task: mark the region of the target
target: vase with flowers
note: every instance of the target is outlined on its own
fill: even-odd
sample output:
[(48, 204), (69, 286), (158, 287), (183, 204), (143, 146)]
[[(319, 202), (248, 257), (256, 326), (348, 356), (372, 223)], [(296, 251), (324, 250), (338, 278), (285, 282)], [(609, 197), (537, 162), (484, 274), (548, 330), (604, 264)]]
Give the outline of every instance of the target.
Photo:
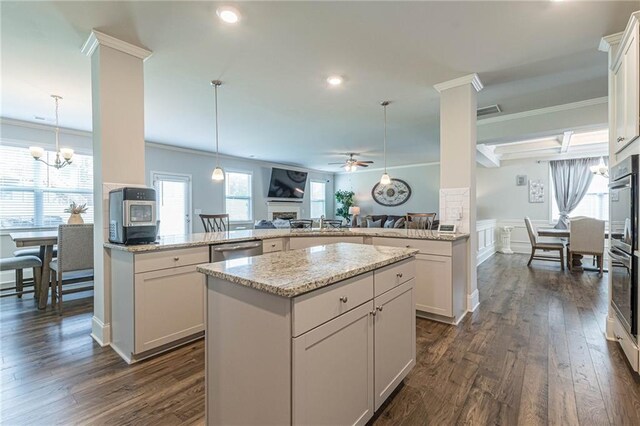
[(69, 224), (83, 224), (84, 222), (83, 218), (82, 218), (81, 214), (86, 212), (88, 209), (85, 204), (78, 205), (72, 201), (69, 206), (69, 207), (64, 210), (65, 213), (71, 213), (67, 222)]

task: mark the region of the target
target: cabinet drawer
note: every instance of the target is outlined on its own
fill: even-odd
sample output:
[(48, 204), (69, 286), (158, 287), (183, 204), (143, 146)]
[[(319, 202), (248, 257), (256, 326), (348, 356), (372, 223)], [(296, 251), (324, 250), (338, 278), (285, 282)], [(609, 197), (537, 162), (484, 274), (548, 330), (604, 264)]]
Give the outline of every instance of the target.
[(633, 342), (629, 335), (620, 323), (617, 317), (614, 317), (614, 338), (616, 338), (618, 342), (621, 346), (633, 370), (637, 372), (639, 368), (639, 355), (638, 348)]
[(178, 267), (205, 263), (209, 263), (209, 253), (207, 245), (202, 247), (188, 248), (181, 249), (137, 254), (135, 256), (135, 265), (134, 272), (138, 273)]
[(263, 241), (263, 253), (266, 253), (282, 251), (284, 246), (283, 241), (283, 239), (268, 239)]
[(415, 277), (415, 260), (412, 258), (385, 267), (374, 272), (374, 291), (376, 297), (395, 287), (406, 282)]
[(369, 272), (334, 285), (302, 295), (293, 299), (293, 337), (298, 336), (368, 301), (372, 299), (374, 285), (373, 272)]
[(452, 248), (453, 242), (445, 241), (421, 240), (415, 239), (399, 238), (377, 237), (372, 237), (372, 244), (375, 245), (398, 247), (414, 248), (420, 250), (420, 253), (444, 256), (452, 256)]

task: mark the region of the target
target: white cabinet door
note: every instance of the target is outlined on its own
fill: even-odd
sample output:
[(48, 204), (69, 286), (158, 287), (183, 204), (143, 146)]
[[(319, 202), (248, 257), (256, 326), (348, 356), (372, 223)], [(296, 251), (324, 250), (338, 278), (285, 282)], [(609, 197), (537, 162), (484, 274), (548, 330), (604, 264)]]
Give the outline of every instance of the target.
[(374, 322), (375, 396), (375, 410), (378, 409), (406, 376), (415, 364), (416, 342), (416, 323), (414, 289), (415, 278), (377, 297), (374, 302), (376, 311)]
[(639, 133), (639, 109), (640, 105), (639, 88), (640, 69), (638, 49), (638, 35), (636, 28), (625, 47), (623, 63), (625, 68), (625, 93), (626, 97), (625, 104), (625, 130), (624, 135), (626, 139), (625, 143), (635, 139)]
[(352, 243), (363, 244), (363, 237), (355, 236), (334, 236), (332, 237), (291, 237), (289, 244), (290, 249), (300, 249), (329, 244), (338, 243)]
[(293, 424), (354, 425), (363, 425), (372, 417), (374, 410), (373, 370), (374, 362), (373, 347), (374, 343), (373, 328), (373, 301), (369, 301), (361, 306), (340, 316), (333, 320), (293, 339)]
[(451, 257), (416, 254), (416, 280), (415, 284), (416, 302), (416, 308), (421, 311), (449, 317), (453, 316), (452, 262)]
[(204, 330), (204, 315), (205, 275), (197, 272), (195, 265), (136, 274), (134, 295), (135, 301), (135, 324), (134, 328), (135, 352), (140, 353), (183, 338), (188, 337)]
[(625, 106), (627, 96), (625, 90), (626, 79), (625, 76), (625, 65), (623, 60), (619, 65), (617, 69), (614, 69), (614, 90), (615, 94), (614, 115), (614, 120), (615, 142), (616, 152), (620, 150), (626, 144), (625, 139), (625, 133), (626, 129), (625, 122), (626, 115)]

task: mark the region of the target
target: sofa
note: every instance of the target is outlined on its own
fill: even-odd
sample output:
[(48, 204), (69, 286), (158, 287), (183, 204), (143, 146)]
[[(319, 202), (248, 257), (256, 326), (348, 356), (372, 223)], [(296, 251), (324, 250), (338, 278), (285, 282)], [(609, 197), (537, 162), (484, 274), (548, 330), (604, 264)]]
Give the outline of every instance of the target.
[[(405, 229), (405, 216), (391, 215), (367, 215), (361, 219), (360, 223), (360, 227), (366, 228), (372, 226), (375, 222), (376, 226), (374, 227), (386, 228)], [(434, 220), (432, 229), (437, 229), (439, 224), (439, 220)]]

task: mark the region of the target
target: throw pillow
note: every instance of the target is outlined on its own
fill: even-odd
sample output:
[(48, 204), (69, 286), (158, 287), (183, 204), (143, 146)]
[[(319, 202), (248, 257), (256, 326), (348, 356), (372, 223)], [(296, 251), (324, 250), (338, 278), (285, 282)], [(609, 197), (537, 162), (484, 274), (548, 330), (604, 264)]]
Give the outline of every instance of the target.
[(382, 223), (381, 220), (374, 221), (370, 219), (367, 219), (367, 228), (378, 228), (382, 227)]
[(393, 228), (395, 223), (394, 219), (388, 219), (384, 224), (383, 228)]
[(404, 218), (400, 218), (395, 222), (394, 227), (396, 229), (404, 228), (405, 226), (405, 220)]

